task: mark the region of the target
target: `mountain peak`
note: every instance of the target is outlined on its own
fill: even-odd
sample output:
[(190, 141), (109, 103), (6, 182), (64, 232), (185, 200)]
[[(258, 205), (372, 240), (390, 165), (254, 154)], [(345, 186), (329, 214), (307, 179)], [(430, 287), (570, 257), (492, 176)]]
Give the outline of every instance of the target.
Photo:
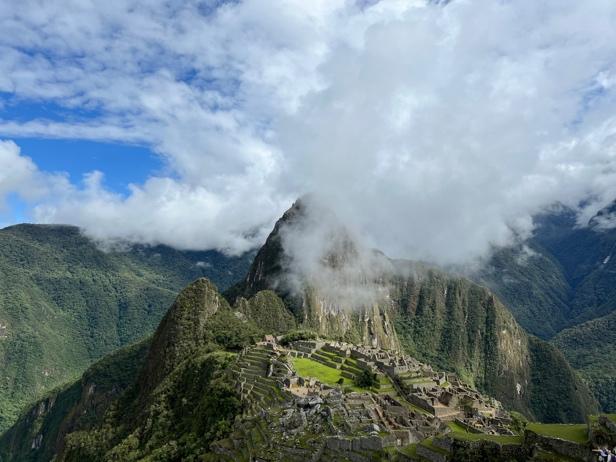
[(147, 361), (140, 379), (141, 386), (147, 389), (151, 389), (157, 385), (161, 379), (183, 359), (188, 357), (195, 351), (209, 342), (207, 321), (221, 309), (231, 310), (228, 303), (220, 294), (214, 284), (205, 277), (198, 279), (182, 290), (160, 324), (153, 337)]

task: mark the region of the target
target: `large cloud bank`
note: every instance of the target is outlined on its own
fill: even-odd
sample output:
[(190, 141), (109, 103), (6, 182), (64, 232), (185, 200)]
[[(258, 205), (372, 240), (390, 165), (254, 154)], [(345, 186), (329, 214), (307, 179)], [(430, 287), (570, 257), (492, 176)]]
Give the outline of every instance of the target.
[[(145, 144), (165, 159), (167, 168), (122, 196), (106, 190), (100, 173), (92, 172), (80, 186), (38, 170), (10, 141), (0, 145), (0, 167), (7, 161), (17, 173), (0, 174), (0, 197), (16, 192), (30, 200), (36, 221), (76, 223), (99, 239), (161, 242), (185, 248), (218, 248), (237, 253), (260, 244), (276, 217), (298, 196), (307, 191), (320, 198), (370, 243), (391, 255), (458, 264), (485, 253), (492, 244), (507, 244), (513, 235), (531, 232), (531, 216), (556, 201), (577, 207), (584, 200), (584, 218), (616, 197), (616, 4), (612, 0), (476, 1), (429, 2), (415, 1), (292, 1), (246, 0), (238, 2), (188, 1), (24, 2), (0, 5), (0, 91), (22, 101), (51, 102), (72, 114), (63, 119), (0, 120), (0, 137), (36, 136), (86, 139)], [(35, 194), (24, 190), (16, 175), (36, 179)]]

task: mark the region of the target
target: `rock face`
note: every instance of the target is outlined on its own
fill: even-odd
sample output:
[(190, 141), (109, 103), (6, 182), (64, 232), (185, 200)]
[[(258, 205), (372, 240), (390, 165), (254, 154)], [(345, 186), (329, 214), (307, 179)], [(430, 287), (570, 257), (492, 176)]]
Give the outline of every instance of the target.
[(528, 414), (532, 414), (528, 392), (530, 381), (530, 361), (528, 337), (499, 300), (487, 290), (461, 278), (450, 277), (434, 269), (424, 273), (398, 280), (394, 287), (394, 299), (398, 307), (396, 324), (402, 343), (408, 352), (427, 362), (439, 367), (453, 370), (482, 390), (496, 397), (508, 406)]
[[(583, 420), (587, 413), (596, 410), (596, 405), (587, 388), (576, 376), (565, 360), (546, 343), (529, 337), (498, 298), (487, 289), (461, 277), (452, 276), (430, 266), (409, 261), (391, 260), (380, 252), (363, 248), (347, 229), (326, 210), (319, 209), (315, 212), (309, 199), (301, 199), (294, 204), (276, 224), (263, 247), (259, 251), (245, 280), (226, 294), (232, 299), (239, 295), (250, 296), (264, 288), (277, 292), (295, 316), (300, 326), (314, 330), (322, 336), (384, 349), (401, 349), (425, 362), (456, 372), (481, 390), (497, 398), (510, 408), (547, 421)], [(558, 405), (545, 406), (546, 397), (557, 396)], [(559, 371), (559, 381), (549, 380), (550, 371)]]

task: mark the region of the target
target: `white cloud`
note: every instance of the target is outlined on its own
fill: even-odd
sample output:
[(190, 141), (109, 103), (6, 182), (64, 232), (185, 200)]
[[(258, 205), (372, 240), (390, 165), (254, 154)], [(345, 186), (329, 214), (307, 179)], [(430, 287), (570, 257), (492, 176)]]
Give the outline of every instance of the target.
[(616, 5), (612, 0), (519, 2), (458, 0), (442, 6), (415, 1), (385, 1), (362, 7), (350, 0), (288, 1), (245, 0), (212, 7), (212, 2), (82, 2), (24, 2), (0, 5), (0, 90), (29, 101), (51, 101), (63, 107), (89, 110), (89, 117), (72, 116), (69, 120), (0, 120), (0, 136), (45, 136), (146, 143), (167, 160), (169, 176), (152, 177), (124, 197), (106, 191), (99, 175), (93, 173), (83, 189), (73, 186), (38, 201), (34, 213), (38, 220), (81, 224), (95, 237), (169, 243), (183, 247), (216, 247), (241, 251), (260, 242), (275, 217), (300, 193), (314, 191), (376, 246), (391, 254), (447, 263), (465, 261), (532, 228), (530, 216), (556, 200), (575, 206), (582, 199), (594, 198), (584, 216), (616, 197), (615, 127)]
[(6, 206), (5, 201), (9, 194), (15, 194), (24, 200), (29, 201), (35, 201), (67, 187), (68, 183), (64, 176), (56, 174), (48, 174), (40, 172), (31, 159), (21, 154), (20, 149), (14, 142), (6, 140), (0, 140), (0, 210)]

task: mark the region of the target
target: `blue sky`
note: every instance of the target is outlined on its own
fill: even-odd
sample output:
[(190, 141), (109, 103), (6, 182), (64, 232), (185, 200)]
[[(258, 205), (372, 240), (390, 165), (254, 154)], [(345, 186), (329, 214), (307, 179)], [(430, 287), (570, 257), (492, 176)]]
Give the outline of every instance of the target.
[(76, 224), (95, 239), (167, 244), (182, 248), (218, 248), (235, 254), (260, 245), (279, 215), (300, 195), (311, 191), (375, 246), (391, 255), (450, 263), (469, 260), (532, 230), (532, 216), (556, 201), (580, 207), (581, 222), (616, 196), (616, 4), (611, 0), (545, 0), (530, 2), (392, 0), (388, 1), (316, 0), (248, 0), (224, 2), (167, 0), (104, 2), (22, 0), (0, 5), (0, 205), (0, 225), (22, 221)]
[[(66, 172), (72, 183), (79, 183), (85, 174), (95, 170), (103, 172), (105, 176), (105, 186), (114, 192), (125, 194), (129, 192), (127, 188), (130, 183), (143, 183), (149, 175), (161, 172), (163, 165), (162, 159), (145, 145), (126, 144), (101, 141), (73, 139), (58, 139), (38, 137), (14, 137), (24, 154), (31, 158), (39, 169), (48, 172)], [(56, 122), (93, 120), (100, 115), (100, 111), (71, 107), (64, 107), (52, 101), (38, 100), (31, 101), (22, 99), (6, 92), (0, 94), (0, 120), (8, 120), (22, 123), (39, 119)], [(16, 211), (16, 217), (24, 217), (26, 209), (22, 204)], [(15, 204), (20, 202), (15, 196), (11, 202)]]
[(163, 170), (163, 163), (160, 157), (146, 147), (132, 145), (82, 140), (74, 140), (35, 138), (16, 138), (15, 140), (26, 154), (31, 158), (41, 170), (48, 172), (67, 172), (71, 182), (77, 184), (81, 182), (85, 174), (95, 170), (101, 171), (104, 175), (104, 186), (114, 192), (125, 195), (129, 193), (128, 186), (132, 183), (143, 183), (150, 175), (158, 173)]

